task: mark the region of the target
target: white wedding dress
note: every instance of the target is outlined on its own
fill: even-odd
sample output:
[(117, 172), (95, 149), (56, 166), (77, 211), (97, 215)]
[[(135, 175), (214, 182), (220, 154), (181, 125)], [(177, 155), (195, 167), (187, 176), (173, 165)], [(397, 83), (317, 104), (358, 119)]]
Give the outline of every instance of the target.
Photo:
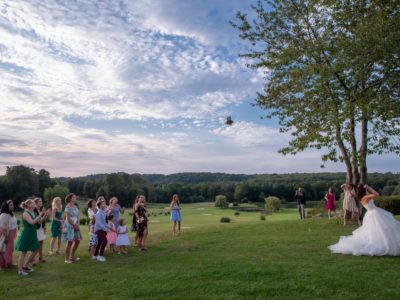
[(357, 255), (382, 256), (385, 255), (396, 256), (400, 256), (400, 222), (396, 220), (390, 212), (375, 206), (374, 201), (372, 199), (364, 206), (367, 210), (363, 220), (363, 225), (354, 231), (351, 236), (342, 236), (337, 244), (332, 245), (328, 247), (333, 253), (337, 253)]

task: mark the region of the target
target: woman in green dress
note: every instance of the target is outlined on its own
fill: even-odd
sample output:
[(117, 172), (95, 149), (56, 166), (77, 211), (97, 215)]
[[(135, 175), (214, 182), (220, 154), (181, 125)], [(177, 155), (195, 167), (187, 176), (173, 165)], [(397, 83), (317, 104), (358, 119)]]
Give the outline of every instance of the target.
[[(30, 265), (33, 261), (39, 249), (39, 242), (37, 236), (37, 228), (36, 224), (41, 222), (47, 216), (45, 208), (39, 215), (34, 214), (35, 204), (34, 199), (29, 199), (21, 203), (21, 207), (25, 209), (25, 211), (22, 216), (22, 220), (23, 228), (18, 238), (16, 245), (16, 250), (21, 252), (19, 257), (18, 264), (18, 275), (24, 276), (33, 271), (32, 265)], [(26, 255), (29, 250), (31, 254), (26, 264), (25, 261)]]
[(55, 197), (52, 202), (52, 212), (51, 219), (52, 217), (51, 230), (51, 234), (50, 251), (48, 252), (49, 256), (52, 256), (53, 254), (54, 245), (57, 239), (57, 250), (56, 252), (59, 256), (61, 253), (61, 247), (62, 221), (62, 201), (60, 197)]

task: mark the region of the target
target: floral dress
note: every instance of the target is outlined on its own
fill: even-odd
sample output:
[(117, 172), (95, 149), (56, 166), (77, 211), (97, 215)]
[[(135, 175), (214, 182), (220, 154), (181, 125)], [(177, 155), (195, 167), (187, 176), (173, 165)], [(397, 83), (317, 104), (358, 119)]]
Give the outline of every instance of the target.
[[(66, 220), (65, 220), (63, 229), (62, 240), (65, 241), (82, 240), (82, 236), (80, 230), (75, 230), (73, 226), (68, 221), (66, 216)], [(78, 221), (78, 217), (79, 211), (77, 207), (75, 206), (71, 208), (67, 206), (65, 209), (65, 214), (70, 213), (70, 217), (74, 225), (77, 225)]]

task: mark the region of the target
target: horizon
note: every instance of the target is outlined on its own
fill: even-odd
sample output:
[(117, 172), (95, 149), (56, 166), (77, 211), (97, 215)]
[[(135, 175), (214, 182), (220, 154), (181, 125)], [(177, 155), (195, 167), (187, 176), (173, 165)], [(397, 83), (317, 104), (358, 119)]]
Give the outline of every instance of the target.
[[(176, 0), (152, 1), (120, 1), (114, 3), (91, 1), (83, 3), (52, 3), (40, 1), (21, 2), (3, 1), (0, 5), (0, 74), (2, 81), (0, 96), (2, 100), (0, 126), (0, 174), (5, 174), (6, 166), (23, 164), (38, 169), (46, 169), (56, 177), (86, 174), (121, 172), (156, 173), (170, 174), (193, 171), (250, 174), (301, 172), (345, 172), (344, 164), (328, 162), (324, 170), (320, 168), (322, 152), (309, 149), (295, 156), (283, 156), (276, 151), (287, 145), (291, 133), (280, 133), (277, 119), (260, 119), (266, 112), (251, 105), (264, 84), (265, 72), (246, 69), (244, 60), (238, 56), (247, 50), (247, 44), (239, 39), (238, 32), (228, 23), (235, 20), (235, 14), (238, 10), (253, 15), (250, 6), (255, 0), (233, 1), (193, 0), (189, 3)], [(368, 156), (367, 166), (370, 172), (399, 172), (399, 157), (394, 154)], [(224, 123), (229, 115), (235, 122), (230, 127)]]

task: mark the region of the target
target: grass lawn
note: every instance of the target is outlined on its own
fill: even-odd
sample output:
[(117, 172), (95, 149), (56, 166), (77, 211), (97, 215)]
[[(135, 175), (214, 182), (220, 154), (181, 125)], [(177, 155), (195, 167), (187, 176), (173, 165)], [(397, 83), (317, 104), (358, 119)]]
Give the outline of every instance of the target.
[[(232, 210), (220, 210), (204, 204), (183, 205), (184, 230), (180, 236), (172, 236), (169, 217), (158, 213), (166, 211), (163, 204), (151, 207), (151, 211), (158, 215), (150, 218), (149, 252), (139, 252), (130, 247), (128, 255), (106, 254), (107, 262), (103, 264), (91, 260), (86, 250), (88, 239), (86, 226), (82, 226), (85, 232), (79, 254), (81, 261), (70, 265), (64, 264), (62, 257), (50, 257), (47, 263), (37, 266), (35, 272), (24, 278), (17, 277), (16, 271), (0, 271), (0, 295), (1, 299), (145, 299), (400, 299), (400, 257), (357, 257), (331, 254), (326, 247), (336, 242), (340, 235), (350, 234), (355, 227), (343, 227), (338, 219), (329, 220), (318, 218), (299, 221), (295, 210), (290, 209), (268, 216), (266, 221), (259, 221), (260, 213), (242, 212), (237, 217)], [(231, 217), (232, 223), (219, 223), (221, 216)], [(46, 250), (50, 240), (46, 239)]]

